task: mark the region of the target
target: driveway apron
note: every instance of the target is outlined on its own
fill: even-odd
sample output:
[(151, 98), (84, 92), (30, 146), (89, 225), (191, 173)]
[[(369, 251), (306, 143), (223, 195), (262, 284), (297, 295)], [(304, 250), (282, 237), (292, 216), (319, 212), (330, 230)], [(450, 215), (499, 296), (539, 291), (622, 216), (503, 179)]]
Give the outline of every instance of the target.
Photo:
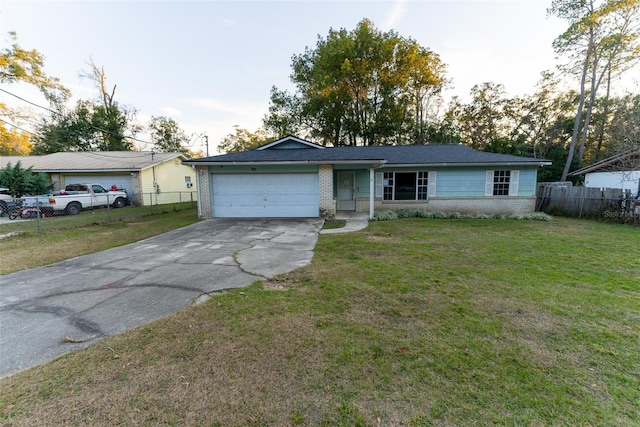
[(73, 350), (87, 346), (103, 338), (151, 321), (208, 298), (210, 294), (250, 285), (257, 280), (268, 278), (303, 267), (311, 261), (319, 230), (324, 222), (320, 219), (250, 219), (246, 220), (210, 219), (132, 244), (61, 262), (50, 266), (0, 276), (0, 377), (53, 359)]

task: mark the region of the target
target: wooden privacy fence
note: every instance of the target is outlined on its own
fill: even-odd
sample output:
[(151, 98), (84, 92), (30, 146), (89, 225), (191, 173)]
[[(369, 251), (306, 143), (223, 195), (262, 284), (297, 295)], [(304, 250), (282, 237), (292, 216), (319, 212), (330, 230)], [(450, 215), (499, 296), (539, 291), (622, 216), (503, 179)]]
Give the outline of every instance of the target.
[(562, 182), (558, 183), (538, 183), (536, 192), (537, 200), (536, 209), (551, 214), (569, 216), (581, 218), (600, 219), (623, 223), (640, 224), (640, 201), (628, 190), (623, 192), (621, 189), (605, 188), (604, 189), (583, 187), (573, 187), (570, 182)]

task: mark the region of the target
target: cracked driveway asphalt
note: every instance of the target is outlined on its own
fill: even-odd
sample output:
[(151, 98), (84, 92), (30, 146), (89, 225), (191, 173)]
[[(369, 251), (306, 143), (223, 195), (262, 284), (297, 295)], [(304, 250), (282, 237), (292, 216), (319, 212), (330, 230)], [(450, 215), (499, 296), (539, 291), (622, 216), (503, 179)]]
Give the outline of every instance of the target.
[(0, 276), (0, 377), (49, 361), (76, 349), (85, 347), (101, 339), (162, 317), (206, 298), (208, 294), (250, 285), (257, 280), (268, 278), (300, 268), (310, 262), (322, 223), (321, 219), (255, 219), (245, 220), (211, 219), (128, 245), (68, 260), (49, 266)]

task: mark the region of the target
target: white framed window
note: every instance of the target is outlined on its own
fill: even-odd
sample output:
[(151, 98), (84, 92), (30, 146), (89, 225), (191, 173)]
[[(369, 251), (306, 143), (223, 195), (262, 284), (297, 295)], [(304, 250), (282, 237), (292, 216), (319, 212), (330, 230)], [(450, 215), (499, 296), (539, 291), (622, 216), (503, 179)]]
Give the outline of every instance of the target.
[(421, 172), (404, 172), (384, 172), (382, 175), (382, 196), (383, 200), (396, 201), (407, 200), (428, 200), (429, 197), (435, 196), (435, 188), (436, 172), (419, 171)]
[(518, 170), (488, 170), (486, 173), (485, 192), (485, 196), (515, 196), (518, 194), (519, 172)]

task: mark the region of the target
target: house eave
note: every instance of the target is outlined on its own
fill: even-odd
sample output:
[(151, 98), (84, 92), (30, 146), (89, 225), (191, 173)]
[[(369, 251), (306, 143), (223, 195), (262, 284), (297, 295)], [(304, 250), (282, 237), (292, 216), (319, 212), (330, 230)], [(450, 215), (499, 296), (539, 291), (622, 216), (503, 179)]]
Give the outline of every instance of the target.
[(385, 160), (345, 160), (333, 161), (311, 160), (304, 161), (271, 161), (267, 162), (253, 161), (214, 162), (208, 161), (207, 162), (189, 161), (182, 162), (182, 164), (193, 166), (256, 166), (279, 165), (323, 165), (327, 164), (344, 165), (354, 164), (359, 165), (370, 165), (373, 167), (379, 167), (387, 163)]
[(138, 172), (148, 168), (141, 168), (128, 168), (106, 169), (37, 169), (35, 168), (31, 169), (35, 172), (52, 173), (88, 173), (111, 172)]
[(541, 162), (459, 162), (461, 163), (453, 162), (427, 163), (395, 164), (386, 163), (385, 166), (390, 167), (453, 167), (455, 166), (464, 167), (492, 166), (493, 167), (516, 166), (545, 166), (553, 164), (549, 161), (544, 162), (540, 161)]

